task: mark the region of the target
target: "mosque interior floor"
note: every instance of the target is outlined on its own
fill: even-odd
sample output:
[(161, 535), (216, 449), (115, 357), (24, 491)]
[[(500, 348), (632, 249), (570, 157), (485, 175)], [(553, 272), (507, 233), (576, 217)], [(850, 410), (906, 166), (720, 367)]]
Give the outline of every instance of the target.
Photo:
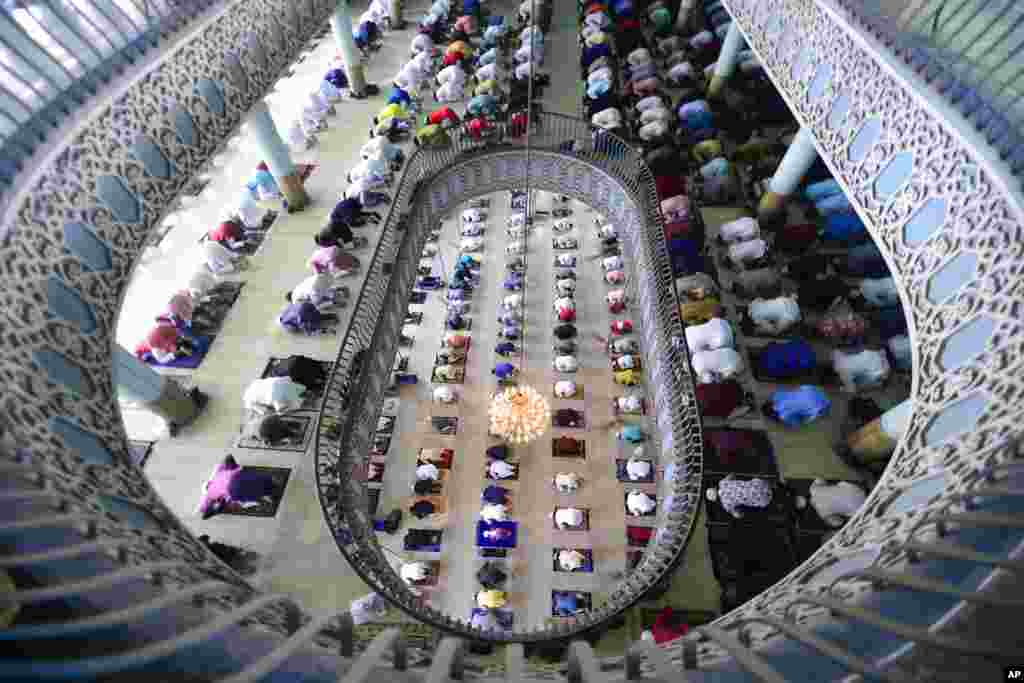
[[(170, 440), (151, 417), (125, 405), (123, 413), (129, 438), (157, 442), (145, 470), (164, 500), (191, 531), (258, 552), (264, 559), (255, 581), (267, 589), (295, 594), (311, 611), (341, 610), (369, 590), (345, 562), (324, 522), (315, 490), (312, 446), (300, 453), (234, 447), (243, 418), (242, 394), (270, 358), (302, 353), (325, 361), (333, 358), (352, 309), (340, 309), (339, 336), (296, 337), (282, 332), (274, 321), (284, 304), (284, 293), (306, 276), (306, 261), (313, 247), (311, 237), (323, 225), (366, 138), (367, 121), (383, 106), (383, 97), (341, 102), (313, 149), (293, 155), (296, 162), (318, 165), (305, 184), (313, 203), (304, 212), (280, 214), (269, 237), (246, 270), (233, 278), (246, 284), (203, 364), (183, 378), (211, 395), (210, 405), (198, 421)], [(496, 305), (508, 194), (493, 196), (484, 281), (471, 313), (479, 327), (472, 332), (484, 340), (470, 355), (469, 377), (459, 404), (447, 411), (464, 419), (467, 427), (455, 440), (424, 434), (423, 418), (439, 409), (430, 402), (429, 372), (444, 323), (437, 293), (430, 297), (409, 356), (420, 383), (401, 389), (402, 408), (378, 508), (381, 513), (403, 505), (408, 497), (418, 447), (451, 445), (457, 452), (449, 486), (449, 525), (441, 555), (444, 587), (430, 600), (453, 615), (467, 617), (477, 585), (473, 577), (478, 560), (473, 536), (483, 479), (487, 403), (495, 382), (492, 376)], [(551, 588), (589, 590), (598, 602), (625, 565), (623, 487), (608, 464), (617, 454), (613, 431), (592, 429), (611, 420), (609, 398), (616, 392), (605, 356), (593, 350), (587, 335), (608, 326), (609, 314), (597, 297), (581, 297), (581, 322), (584, 353), (577, 381), (585, 386), (584, 406), (589, 424), (587, 462), (567, 469), (579, 470), (587, 482), (576, 496), (594, 511), (587, 547), (595, 548), (597, 571), (592, 575), (556, 575), (551, 568), (551, 550), (567, 533), (554, 531), (548, 518), (558, 496), (548, 485), (557, 467), (549, 453), (551, 432), (525, 450), (519, 484), (515, 484), (514, 515), (523, 527), (511, 599), (521, 625), (539, 625), (548, 618)], [(186, 197), (168, 219), (170, 230), (141, 260), (123, 305), (118, 341), (130, 349), (145, 330), (155, 300), (168, 294), (191, 273), (200, 237), (232, 203), (260, 157), (243, 126), (210, 168), (208, 184), (197, 197)], [(276, 517), (217, 516), (203, 521), (195, 511), (203, 483), (228, 452), (244, 464), (289, 467), (293, 471)], [(784, 430), (755, 415), (733, 423), (770, 432), (783, 476), (857, 478), (831, 454), (832, 421), (798, 430)], [(550, 243), (543, 222), (534, 236), (529, 287), (538, 282), (528, 313), (537, 329), (529, 333), (525, 380), (551, 397), (551, 283)], [(717, 611), (720, 590), (712, 572), (703, 507), (694, 523), (689, 545), (667, 591), (646, 605)], [(552, 77), (543, 101), (546, 110), (579, 115), (577, 24), (573, 11), (558, 11), (549, 33), (546, 69)], [(320, 80), (336, 50), (332, 35), (321, 39), (266, 100), (281, 130)], [(384, 36), (384, 45), (367, 66), (368, 80), (385, 88), (404, 61), (414, 24)], [(704, 209), (709, 237), (737, 212), (728, 208)], [(383, 545), (395, 551), (406, 529), (418, 526), (407, 513), (400, 534), (380, 536)], [(362, 229), (371, 246), (358, 254), (368, 259), (380, 231), (373, 226)], [(583, 278), (599, 277), (599, 265), (589, 261), (578, 269)], [(448, 224), (445, 257), (450, 268), (455, 236)], [(586, 208), (575, 206), (581, 229), (591, 228)], [(501, 0), (494, 9), (512, 17), (516, 3)], [(362, 283), (362, 274), (345, 281), (355, 294)], [(608, 288), (598, 280), (580, 288), (600, 292)], [(423, 7), (406, 7), (407, 18), (419, 16)], [(755, 387), (762, 401), (770, 385)]]

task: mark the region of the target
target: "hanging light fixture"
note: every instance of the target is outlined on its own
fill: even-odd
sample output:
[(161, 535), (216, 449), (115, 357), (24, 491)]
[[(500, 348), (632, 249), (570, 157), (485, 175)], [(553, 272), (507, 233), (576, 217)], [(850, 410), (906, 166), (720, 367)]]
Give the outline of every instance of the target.
[(504, 389), (493, 396), (489, 411), (491, 433), (515, 445), (524, 445), (537, 439), (547, 431), (551, 418), (551, 411), (547, 399), (531, 386), (518, 386)]

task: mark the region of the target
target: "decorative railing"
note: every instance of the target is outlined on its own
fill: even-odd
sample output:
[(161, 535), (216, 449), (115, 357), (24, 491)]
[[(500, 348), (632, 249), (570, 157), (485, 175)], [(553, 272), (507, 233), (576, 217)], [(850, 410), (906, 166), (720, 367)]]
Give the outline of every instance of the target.
[[(530, 166), (523, 148), (525, 136), (511, 137), (502, 123), (495, 135), (480, 141), (460, 129), (449, 146), (416, 150), (396, 190), (380, 243), (369, 263), (366, 283), (360, 292), (325, 395), (316, 448), (316, 472), (320, 498), (328, 524), (348, 562), (367, 583), (407, 613), (447, 631), (486, 640), (535, 641), (569, 636), (591, 629), (636, 602), (674, 567), (687, 540), (699, 498), (702, 439), (681, 325), (653, 180), (637, 152), (612, 134), (596, 136), (585, 122), (555, 114), (539, 113), (532, 116)], [(669, 497), (664, 497), (658, 535), (637, 570), (611, 593), (607, 603), (567, 624), (547, 630), (507, 634), (480, 631), (459, 620), (424, 605), (399, 578), (378, 545), (367, 510), (365, 485), (358, 477), (365, 469), (423, 246), (442, 215), (474, 196), (523, 186), (527, 172), (534, 188), (572, 195), (604, 214), (622, 230), (627, 266), (631, 267), (630, 292), (642, 320), (641, 346), (652, 377), (648, 390), (654, 406), (651, 450), (674, 474)]]

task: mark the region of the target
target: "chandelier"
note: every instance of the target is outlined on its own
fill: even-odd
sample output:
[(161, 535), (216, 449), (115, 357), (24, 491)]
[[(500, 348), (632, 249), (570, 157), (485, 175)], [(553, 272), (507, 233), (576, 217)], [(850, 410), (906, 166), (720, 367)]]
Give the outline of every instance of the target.
[(519, 445), (526, 444), (542, 436), (547, 430), (551, 417), (550, 407), (547, 399), (532, 387), (525, 386), (507, 388), (495, 394), (489, 407), (490, 429), (491, 433), (502, 438), (511, 443)]

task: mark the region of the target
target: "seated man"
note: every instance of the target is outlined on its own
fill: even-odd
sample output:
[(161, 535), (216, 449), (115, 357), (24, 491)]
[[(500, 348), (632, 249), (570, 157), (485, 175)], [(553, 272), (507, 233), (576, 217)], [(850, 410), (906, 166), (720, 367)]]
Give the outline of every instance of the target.
[(318, 307), (309, 301), (305, 301), (289, 304), (279, 317), (279, 324), (287, 330), (304, 333), (310, 335), (324, 331), (327, 326), (338, 321), (338, 317), (333, 314), (322, 313)]
[(347, 179), (350, 183), (361, 179), (366, 180), (369, 185), (373, 187), (378, 187), (390, 184), (392, 177), (390, 167), (386, 162), (374, 159), (367, 159), (362, 161), (352, 168), (347, 175)]
[(576, 593), (569, 591), (558, 591), (555, 596), (554, 611), (561, 616), (570, 616), (580, 611), (580, 604)]
[(352, 250), (356, 248), (355, 237), (351, 230), (350, 226), (345, 223), (337, 222), (331, 222), (314, 236), (314, 241), (317, 246), (323, 248), (327, 247), (340, 246), (345, 250)]
[(359, 260), (354, 256), (335, 246), (317, 248), (306, 263), (314, 273), (329, 273), (335, 276), (342, 276), (353, 272), (359, 268)]
[(507, 606), (507, 592), (491, 589), (486, 589), (476, 593), (476, 602), (478, 607), (486, 609), (497, 609)]
[(218, 466), (213, 475), (204, 485), (204, 491), (197, 509), (202, 518), (206, 519), (216, 514), (232, 503), (238, 503), (245, 507), (257, 506), (270, 500), (274, 493), (274, 483), (272, 477), (262, 471), (242, 468), (232, 456), (228, 455)]
[(575, 549), (561, 549), (558, 553), (557, 557), (559, 566), (566, 571), (575, 571), (582, 568), (585, 564), (586, 556), (582, 553)]
[(328, 273), (320, 273), (308, 277), (294, 287), (292, 291), (286, 293), (286, 300), (291, 303), (299, 303), (308, 302), (318, 307), (331, 305), (338, 302), (339, 292), (334, 283), (334, 279)]
[(631, 481), (650, 480), (652, 473), (652, 467), (650, 462), (633, 457), (627, 460), (625, 468), (627, 476)]
[(505, 504), (509, 499), (509, 490), (503, 487), (491, 484), (493, 485), (486, 486), (481, 495), (481, 500), (486, 503)]
[(554, 521), (557, 527), (562, 530), (575, 529), (580, 529), (584, 526), (585, 520), (585, 516), (582, 510), (572, 507), (566, 508), (557, 508), (554, 514)]
[(513, 325), (504, 325), (500, 331), (498, 336), (507, 340), (517, 340), (521, 337), (522, 329), (518, 324)]
[(204, 262), (212, 273), (219, 274), (233, 273), (243, 268), (246, 262), (245, 257), (232, 251), (217, 241), (208, 240), (203, 243), (202, 249)]
[(564, 473), (559, 471), (553, 479), (556, 490), (561, 493), (572, 493), (580, 488), (582, 481), (582, 477), (574, 472)]
[(641, 397), (633, 395), (619, 397), (613, 400), (616, 410), (623, 413), (636, 414), (641, 413), (643, 409), (643, 401)]
[(418, 519), (423, 519), (433, 514), (437, 511), (434, 503), (428, 500), (418, 500), (409, 507), (409, 512)]
[(505, 521), (508, 519), (508, 507), (504, 504), (497, 504), (487, 503), (481, 508), (480, 517), (485, 521), (491, 523)]
[(713, 488), (707, 489), (706, 494), (707, 499), (712, 502), (719, 501), (724, 509), (735, 518), (743, 518), (743, 512), (738, 508), (743, 507), (763, 509), (771, 503), (773, 492), (771, 484), (764, 479), (756, 478), (749, 480), (739, 480), (730, 474), (719, 482), (717, 489)]
[(253, 381), (244, 393), (243, 400), (245, 407), (250, 410), (272, 410), (279, 413), (301, 409), (303, 402), (303, 397), (308, 389), (301, 384), (294, 382), (287, 377), (270, 377)]
[(553, 329), (553, 333), (556, 338), (562, 340), (571, 339), (577, 336), (578, 332), (575, 326), (571, 324), (562, 324), (557, 326)]
[(629, 513), (635, 516), (641, 516), (648, 515), (654, 511), (656, 507), (656, 502), (651, 496), (641, 491), (631, 491), (627, 494), (626, 501), (626, 505)]
[(517, 472), (517, 467), (505, 461), (499, 460), (495, 460), (490, 463), (488, 467), (488, 471), (492, 478), (499, 480), (513, 478)]
[(438, 467), (431, 463), (424, 463), (416, 467), (416, 478), (419, 480), (424, 480), (437, 481), (440, 477), (440, 471)]
[(495, 353), (502, 356), (508, 356), (516, 352), (516, 347), (514, 343), (507, 341), (498, 343), (495, 347)]
[(559, 372), (569, 373), (576, 372), (578, 368), (578, 362), (575, 356), (569, 355), (560, 355), (555, 358), (553, 362), (554, 368)]
[(613, 360), (612, 365), (613, 370), (626, 370), (635, 369), (638, 364), (638, 359), (631, 354), (625, 354)]
[(431, 566), (424, 562), (409, 562), (402, 565), (400, 570), (400, 574), (403, 580), (409, 584), (414, 584), (423, 583), (430, 580), (431, 576)]
[(157, 322), (142, 341), (137, 344), (134, 350), (135, 356), (142, 360), (146, 360), (150, 358), (159, 363), (170, 363), (177, 359), (192, 354), (192, 345), (169, 320)]
[(375, 223), (379, 223), (381, 219), (380, 213), (364, 210), (364, 205), (360, 198), (356, 196), (346, 197), (339, 201), (332, 210), (329, 219), (329, 224), (333, 225), (340, 223), (352, 226), (359, 226), (368, 221)]
[(629, 443), (642, 443), (645, 439), (643, 433), (640, 427), (636, 425), (627, 425), (615, 435), (617, 439)]
[(230, 219), (220, 222), (217, 227), (210, 229), (207, 233), (208, 239), (222, 244), (232, 250), (237, 250), (243, 248), (251, 238), (256, 236), (246, 229), (239, 220), (232, 220)]
[(512, 291), (518, 291), (523, 288), (524, 278), (522, 274), (513, 272), (503, 281), (503, 288)]
[(633, 330), (633, 325), (631, 321), (623, 319), (625, 320), (615, 320), (610, 325), (610, 330), (613, 335), (623, 335), (630, 334)]
[(470, 339), (468, 335), (453, 333), (447, 333), (444, 338), (444, 342), (447, 347), (456, 349), (469, 347)]
[(492, 372), (499, 380), (505, 380), (514, 378), (518, 372), (517, 368), (510, 363), (505, 362), (497, 363)]
[(576, 383), (568, 380), (562, 380), (555, 383), (554, 390), (556, 397), (565, 399), (575, 396), (577, 389)]
[(449, 364), (443, 364), (435, 367), (433, 374), (437, 381), (460, 381), (464, 374), (459, 367)]
[(496, 589), (505, 583), (508, 577), (507, 573), (503, 570), (499, 564), (495, 562), (485, 562), (478, 571), (476, 576), (480, 584), (487, 589)]

